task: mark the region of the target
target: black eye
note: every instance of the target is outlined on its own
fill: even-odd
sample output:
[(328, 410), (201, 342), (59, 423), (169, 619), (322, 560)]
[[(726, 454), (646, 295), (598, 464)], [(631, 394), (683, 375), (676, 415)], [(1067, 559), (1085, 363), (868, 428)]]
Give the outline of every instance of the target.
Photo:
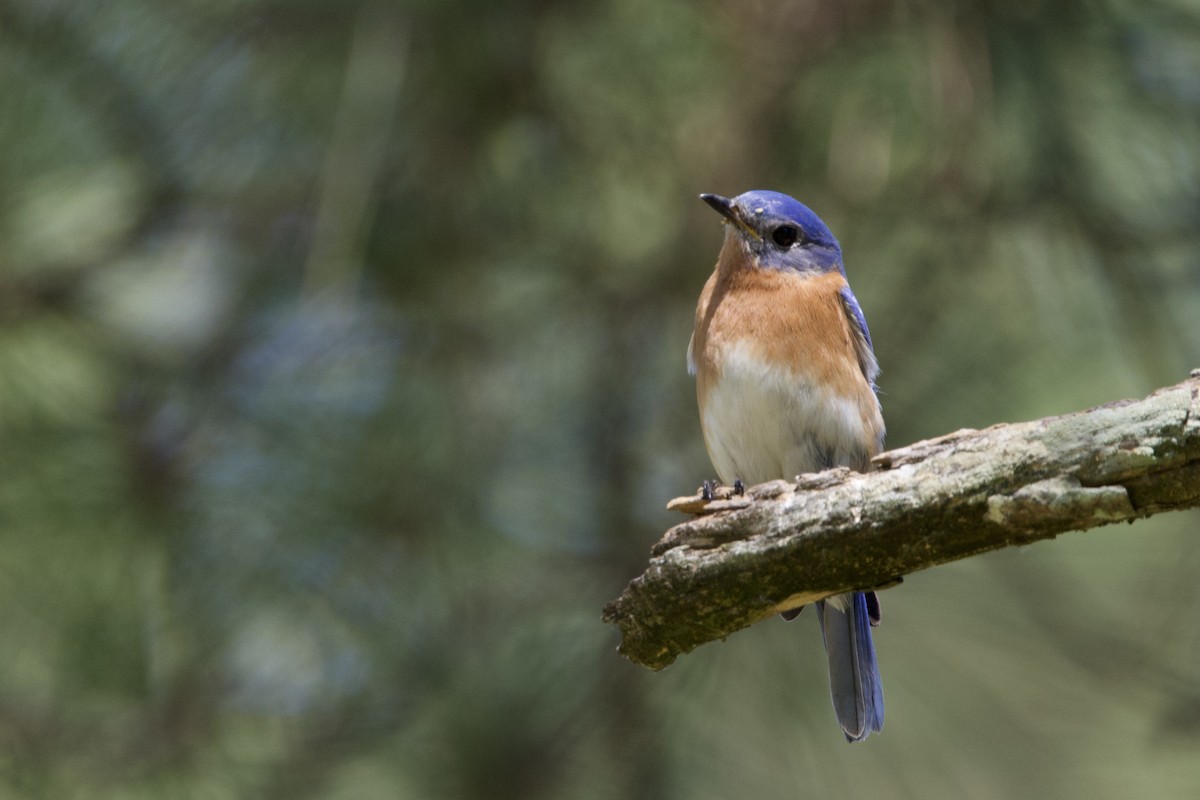
[(791, 225), (781, 225), (772, 230), (771, 237), (775, 244), (782, 248), (789, 248), (799, 239), (800, 233), (798, 229)]

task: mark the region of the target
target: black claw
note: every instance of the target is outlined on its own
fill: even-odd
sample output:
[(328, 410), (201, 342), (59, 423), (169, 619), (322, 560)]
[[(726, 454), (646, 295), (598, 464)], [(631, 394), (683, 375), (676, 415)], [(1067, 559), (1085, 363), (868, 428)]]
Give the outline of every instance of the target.
[(743, 481), (739, 478), (734, 481), (733, 487), (733, 494), (740, 496), (744, 496), (745, 492), (745, 487)]
[(796, 608), (779, 613), (784, 620), (790, 621), (796, 618), (803, 610), (804, 606)]
[(709, 480), (705, 480), (702, 485), (701, 492), (701, 497), (706, 502), (711, 502), (714, 498), (714, 493), (716, 486), (714, 481)]

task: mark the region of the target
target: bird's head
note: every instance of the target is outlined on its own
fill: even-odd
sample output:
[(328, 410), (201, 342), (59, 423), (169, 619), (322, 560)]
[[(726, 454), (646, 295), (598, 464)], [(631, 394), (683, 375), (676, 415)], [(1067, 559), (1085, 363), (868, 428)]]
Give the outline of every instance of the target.
[(736, 240), (756, 265), (764, 268), (821, 273), (835, 271), (844, 272), (840, 245), (823, 221), (810, 209), (790, 196), (773, 191), (753, 190), (730, 199), (716, 194), (700, 194), (702, 199), (724, 217), (729, 229), (726, 245)]

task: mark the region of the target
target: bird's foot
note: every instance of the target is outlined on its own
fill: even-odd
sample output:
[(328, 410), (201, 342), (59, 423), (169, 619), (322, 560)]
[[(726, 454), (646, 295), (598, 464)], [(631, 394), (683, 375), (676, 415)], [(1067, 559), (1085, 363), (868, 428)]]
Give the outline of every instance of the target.
[(866, 601), (868, 619), (871, 627), (877, 627), (881, 621), (881, 612), (877, 594), (873, 591), (863, 593)]
[[(700, 493), (703, 500), (710, 502), (718, 498), (718, 494), (726, 494), (719, 491), (726, 487), (718, 480), (705, 480), (702, 485)], [(738, 477), (730, 487), (732, 496), (745, 496), (746, 492), (746, 488), (744, 482)]]
[(667, 505), (667, 509), (689, 514), (708, 514), (745, 507), (751, 504), (752, 499), (741, 480), (736, 480), (733, 486), (722, 485), (719, 480), (705, 480), (695, 496), (674, 498)]

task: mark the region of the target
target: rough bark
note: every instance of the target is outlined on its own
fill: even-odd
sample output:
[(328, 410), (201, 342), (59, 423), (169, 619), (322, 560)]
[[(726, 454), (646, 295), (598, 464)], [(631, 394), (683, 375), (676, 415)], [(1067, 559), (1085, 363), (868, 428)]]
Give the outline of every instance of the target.
[(622, 628), (621, 653), (635, 662), (659, 670), (701, 644), (724, 637), (769, 616), (840, 592), (891, 585), (907, 574), (979, 553), (1054, 537), (1060, 533), (1146, 517), (1156, 513), (1200, 506), (1200, 369), (1185, 382), (1160, 390), (1143, 400), (1117, 402), (1084, 411), (1017, 424), (999, 424), (984, 430), (963, 430), (877, 456), (873, 473), (861, 474), (839, 469), (751, 487), (743, 498), (728, 494), (707, 504), (698, 497), (673, 501), (672, 507), (702, 514), (669, 530), (653, 548), (648, 568), (605, 608), (603, 619)]

